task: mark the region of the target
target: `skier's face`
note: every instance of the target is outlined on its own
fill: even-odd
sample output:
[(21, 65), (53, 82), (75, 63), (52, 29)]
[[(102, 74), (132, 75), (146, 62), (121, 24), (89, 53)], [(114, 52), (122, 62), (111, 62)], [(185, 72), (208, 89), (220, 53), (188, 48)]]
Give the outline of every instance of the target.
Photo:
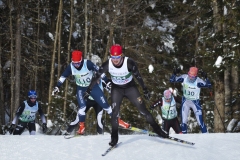
[(32, 103), (35, 103), (36, 101), (37, 96), (36, 98), (36, 96), (33, 96), (29, 97), (29, 98)]
[(194, 83), (192, 82), (196, 82), (195, 81), (197, 77), (198, 76), (196, 76), (189, 74), (188, 73), (188, 78), (189, 82)]
[(81, 61), (77, 62), (73, 62), (72, 60), (72, 64), (75, 68), (79, 68), (81, 64)]
[(119, 56), (111, 56), (111, 60), (114, 65), (116, 66), (120, 65), (122, 60), (122, 56), (121, 55)]

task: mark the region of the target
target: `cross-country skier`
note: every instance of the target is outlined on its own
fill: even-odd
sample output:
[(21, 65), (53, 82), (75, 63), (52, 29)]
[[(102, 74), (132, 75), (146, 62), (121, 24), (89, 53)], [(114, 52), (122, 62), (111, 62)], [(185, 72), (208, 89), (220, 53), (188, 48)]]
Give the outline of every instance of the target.
[[(44, 114), (42, 110), (41, 104), (37, 102), (37, 94), (35, 90), (30, 90), (28, 93), (28, 100), (23, 101), (17, 110), (17, 111), (11, 125), (9, 132), (14, 135), (21, 135), (25, 129), (26, 127), (29, 131), (30, 135), (35, 135), (36, 133), (36, 128), (35, 123), (36, 113), (38, 112), (41, 118), (42, 122), (43, 133), (45, 133), (47, 130), (46, 120)], [(17, 122), (18, 120), (18, 124)]]
[[(103, 134), (103, 127), (102, 118), (103, 110), (101, 106), (90, 96), (87, 99), (86, 104), (86, 108), (85, 112), (86, 114), (91, 107), (93, 107), (94, 108), (97, 121), (97, 133), (99, 134)], [(81, 134), (80, 135), (84, 134), (85, 130), (85, 122), (81, 122), (79, 123), (79, 119), (78, 115), (77, 115), (75, 120), (71, 122), (66, 131), (64, 134), (65, 135), (70, 135), (70, 134), (74, 129), (77, 125), (78, 123), (79, 125), (79, 130), (78, 128), (77, 134)], [(111, 81), (110, 81), (106, 84), (104, 80), (103, 81), (101, 78), (100, 83), (98, 83), (99, 87), (103, 90), (104, 87), (108, 92), (111, 88)]]
[[(68, 76), (72, 75), (75, 77), (75, 81), (77, 86), (77, 99), (79, 108), (78, 113), (80, 125), (82, 123), (80, 122), (85, 122), (86, 115), (85, 114), (86, 106), (86, 102), (84, 99), (83, 95), (90, 83), (94, 74), (100, 68), (91, 61), (86, 59), (83, 59), (82, 54), (82, 52), (78, 50), (74, 50), (72, 53), (72, 61), (67, 67), (62, 74), (57, 83), (57, 85), (54, 89), (52, 93), (52, 95), (53, 95), (58, 92), (60, 87)], [(90, 95), (111, 117), (112, 111), (112, 109), (108, 103), (106, 97), (105, 97), (103, 92), (97, 83), (93, 86), (92, 87), (92, 91)]]
[(152, 126), (154, 130), (159, 136), (164, 137), (169, 137), (160, 127), (156, 122), (149, 111), (147, 110), (144, 102), (138, 90), (135, 82), (133, 76), (137, 79), (139, 84), (140, 84), (144, 91), (144, 95), (146, 99), (150, 99), (150, 95), (147, 89), (139, 72), (136, 64), (133, 59), (126, 57), (122, 55), (122, 47), (119, 45), (112, 45), (110, 51), (110, 55), (111, 55), (110, 59), (103, 63), (96, 75), (92, 81), (92, 82), (86, 91), (84, 96), (87, 96), (93, 92), (92, 90), (98, 79), (100, 79), (102, 74), (106, 72), (109, 72), (112, 81), (111, 94), (111, 103), (113, 110), (111, 122), (112, 127), (111, 140), (108, 145), (115, 146), (118, 142), (118, 121), (120, 106), (124, 96), (127, 98), (135, 105), (142, 115), (144, 115), (148, 123)]
[(187, 133), (187, 129), (188, 115), (191, 107), (196, 117), (198, 123), (200, 127), (202, 133), (207, 133), (207, 129), (205, 124), (203, 120), (202, 111), (202, 107), (200, 101), (200, 92), (201, 88), (210, 88), (211, 84), (207, 77), (207, 74), (204, 72), (202, 72), (202, 76), (205, 78), (205, 81), (197, 76), (198, 74), (198, 68), (194, 67), (190, 67), (188, 74), (185, 74), (178, 76), (175, 75), (180, 72), (180, 69), (174, 69), (173, 74), (170, 78), (170, 82), (173, 83), (177, 82), (178, 83), (182, 83), (183, 89), (182, 106), (181, 113), (182, 125), (181, 123), (182, 133), (186, 134)]
[(171, 91), (169, 90), (165, 90), (163, 93), (163, 97), (155, 102), (155, 103), (150, 106), (150, 109), (154, 109), (155, 107), (159, 105), (162, 113), (163, 124), (163, 128), (168, 134), (171, 127), (172, 127), (176, 134), (182, 133), (181, 131), (180, 124), (177, 117), (178, 113), (177, 114), (176, 102), (181, 104), (181, 99), (178, 98), (173, 96)]

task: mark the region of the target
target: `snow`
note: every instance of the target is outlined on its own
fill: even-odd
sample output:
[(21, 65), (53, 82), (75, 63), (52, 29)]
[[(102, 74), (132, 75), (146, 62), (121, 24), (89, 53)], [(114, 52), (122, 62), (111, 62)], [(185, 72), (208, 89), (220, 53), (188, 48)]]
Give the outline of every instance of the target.
[(192, 142), (196, 142), (194, 146), (173, 141), (147, 136), (149, 135), (119, 135), (119, 142), (123, 142), (120, 146), (110, 152), (104, 157), (101, 156), (109, 146), (110, 134), (100, 135), (82, 136), (70, 139), (66, 139), (62, 136), (44, 135), (38, 132), (36, 136), (31, 136), (24, 132), (24, 134), (20, 136), (6, 135), (0, 135), (0, 147), (1, 151), (0, 158), (2, 160), (74, 160), (78, 159), (95, 160), (102, 160), (100, 159), (109, 160), (163, 160), (205, 160), (209, 159), (214, 160), (226, 160), (228, 159), (235, 160), (239, 159), (240, 155), (239, 149), (240, 145), (238, 142), (240, 138), (240, 134), (236, 133), (230, 133), (188, 134), (171, 134), (171, 136)]
[(220, 67), (223, 59), (223, 57), (219, 56), (218, 57), (214, 65), (218, 68)]

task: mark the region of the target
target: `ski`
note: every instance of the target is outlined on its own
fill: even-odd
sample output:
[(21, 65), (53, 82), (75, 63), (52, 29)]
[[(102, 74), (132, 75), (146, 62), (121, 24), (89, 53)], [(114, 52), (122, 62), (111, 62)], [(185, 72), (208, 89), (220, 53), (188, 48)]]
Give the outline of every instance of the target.
[(173, 137), (169, 136), (169, 138), (165, 138), (158, 136), (160, 135), (154, 134), (149, 134), (149, 136), (158, 137), (163, 139), (167, 139), (171, 140), (185, 144), (194, 145), (196, 144), (192, 142), (190, 142), (183, 140)]
[(69, 139), (79, 137), (84, 135), (80, 135), (76, 134), (77, 135), (64, 135), (65, 140), (66, 139)]
[(144, 134), (153, 134), (153, 132), (147, 130), (141, 129), (135, 127), (125, 128), (120, 127), (118, 128), (123, 129), (137, 132)]
[(108, 148), (102, 155), (103, 156), (107, 155), (107, 154), (115, 148), (119, 146), (122, 142), (120, 142), (115, 145)]

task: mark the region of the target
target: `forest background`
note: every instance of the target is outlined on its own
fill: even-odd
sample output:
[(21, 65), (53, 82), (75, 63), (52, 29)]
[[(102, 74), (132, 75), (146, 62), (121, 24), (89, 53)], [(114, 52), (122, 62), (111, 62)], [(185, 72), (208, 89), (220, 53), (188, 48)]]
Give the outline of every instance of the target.
[[(71, 109), (77, 104), (75, 95), (76, 87), (73, 77), (69, 77), (60, 89), (60, 93), (55, 97), (51, 93), (65, 67), (70, 63), (72, 50), (82, 50), (85, 58), (95, 61), (99, 65), (109, 58), (109, 49), (112, 44), (122, 44), (124, 55), (134, 59), (137, 63), (141, 74), (148, 88), (151, 92), (151, 101), (146, 101), (147, 107), (161, 97), (164, 90), (169, 88), (178, 89), (178, 96), (182, 96), (181, 84), (170, 84), (169, 80), (174, 67), (182, 67), (181, 74), (188, 72), (189, 67), (195, 66), (206, 72), (213, 86), (211, 89), (202, 89), (201, 98), (204, 119), (210, 132), (239, 132), (240, 128), (238, 124), (240, 118), (239, 109), (239, 70), (240, 28), (240, 0), (117, 0), (0, 0), (0, 105), (0, 134), (5, 134), (5, 130), (11, 122), (20, 103), (27, 98), (27, 92), (31, 89), (35, 89), (38, 94), (38, 100), (42, 105), (48, 120), (48, 126), (53, 130), (48, 134), (55, 134), (59, 129), (63, 130), (70, 120), (74, 119), (76, 113)], [(121, 108), (121, 118), (135, 127), (150, 129), (147, 123), (136, 109), (129, 101), (124, 99)], [(94, 113), (91, 109), (87, 116), (87, 134), (96, 134), (96, 122)], [(193, 112), (189, 118), (189, 133), (198, 133), (199, 131)], [(160, 109), (155, 109), (152, 113), (161, 124)], [(104, 113), (105, 126), (109, 126), (109, 118)], [(148, 66), (153, 66), (153, 72), (149, 72)], [(107, 98), (110, 94), (106, 93)]]

